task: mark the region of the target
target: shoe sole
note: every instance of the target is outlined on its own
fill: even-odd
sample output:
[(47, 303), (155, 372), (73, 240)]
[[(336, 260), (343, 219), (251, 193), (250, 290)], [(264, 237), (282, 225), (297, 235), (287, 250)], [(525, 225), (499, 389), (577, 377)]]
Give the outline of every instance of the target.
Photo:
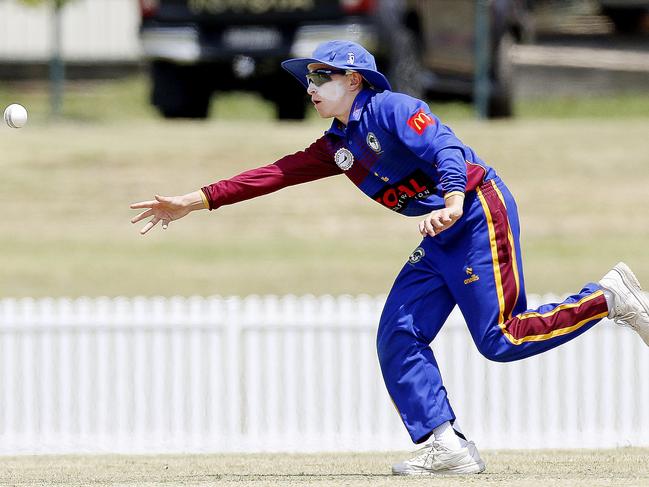
[[(649, 299), (643, 294), (641, 286), (636, 276), (627, 265), (620, 261), (614, 268), (614, 269), (620, 276), (625, 286), (639, 302), (647, 315), (649, 315)], [(649, 346), (649, 328), (638, 332), (647, 346)]]
[(447, 476), (466, 475), (479, 474), (483, 472), (486, 467), (483, 461), (479, 463), (470, 464), (437, 471), (426, 469), (415, 469), (405, 472), (395, 472), (393, 469), (391, 473), (395, 476)]

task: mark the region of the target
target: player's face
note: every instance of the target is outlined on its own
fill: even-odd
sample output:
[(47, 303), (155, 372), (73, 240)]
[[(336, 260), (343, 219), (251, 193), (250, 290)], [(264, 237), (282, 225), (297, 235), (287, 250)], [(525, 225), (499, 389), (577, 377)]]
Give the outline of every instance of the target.
[(344, 70), (337, 69), (323, 64), (312, 64), (308, 65), (309, 73), (307, 76), (308, 84), (307, 93), (309, 94), (318, 114), (323, 118), (327, 118), (336, 117), (346, 122), (356, 92), (350, 90), (350, 81), (349, 77)]

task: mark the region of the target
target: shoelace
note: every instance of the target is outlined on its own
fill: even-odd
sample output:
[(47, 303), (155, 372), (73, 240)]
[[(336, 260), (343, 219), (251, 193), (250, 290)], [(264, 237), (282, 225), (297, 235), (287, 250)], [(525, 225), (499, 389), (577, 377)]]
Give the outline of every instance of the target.
[(434, 442), (425, 445), (421, 448), (415, 451), (415, 456), (409, 461), (414, 463), (423, 458), (423, 465), (426, 467), (431, 456), (432, 456), (439, 451), (436, 447), (436, 445)]

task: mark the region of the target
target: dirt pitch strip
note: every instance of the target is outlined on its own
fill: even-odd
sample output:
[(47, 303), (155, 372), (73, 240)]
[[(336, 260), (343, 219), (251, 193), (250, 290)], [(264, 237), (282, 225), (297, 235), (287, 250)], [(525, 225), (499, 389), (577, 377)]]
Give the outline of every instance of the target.
[(480, 475), (458, 477), (416, 478), (395, 477), (390, 475), (390, 465), (404, 457), (404, 453), (332, 454), (263, 454), (120, 456), (26, 456), (1, 458), (0, 486), (184, 486), (390, 486), (415, 485), (438, 486), (486, 485), (539, 487), (649, 486), (649, 449), (621, 448), (612, 450), (532, 451), (486, 451), (483, 456), (487, 463), (487, 471)]

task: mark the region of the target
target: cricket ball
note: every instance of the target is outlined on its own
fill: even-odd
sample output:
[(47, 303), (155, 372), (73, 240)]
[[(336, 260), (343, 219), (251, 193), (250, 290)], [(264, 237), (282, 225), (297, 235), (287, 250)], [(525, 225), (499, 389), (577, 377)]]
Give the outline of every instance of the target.
[(22, 105), (18, 104), (11, 104), (5, 109), (4, 114), (4, 119), (8, 126), (14, 128), (20, 128), (24, 127), (27, 122), (28, 116), (27, 111)]

